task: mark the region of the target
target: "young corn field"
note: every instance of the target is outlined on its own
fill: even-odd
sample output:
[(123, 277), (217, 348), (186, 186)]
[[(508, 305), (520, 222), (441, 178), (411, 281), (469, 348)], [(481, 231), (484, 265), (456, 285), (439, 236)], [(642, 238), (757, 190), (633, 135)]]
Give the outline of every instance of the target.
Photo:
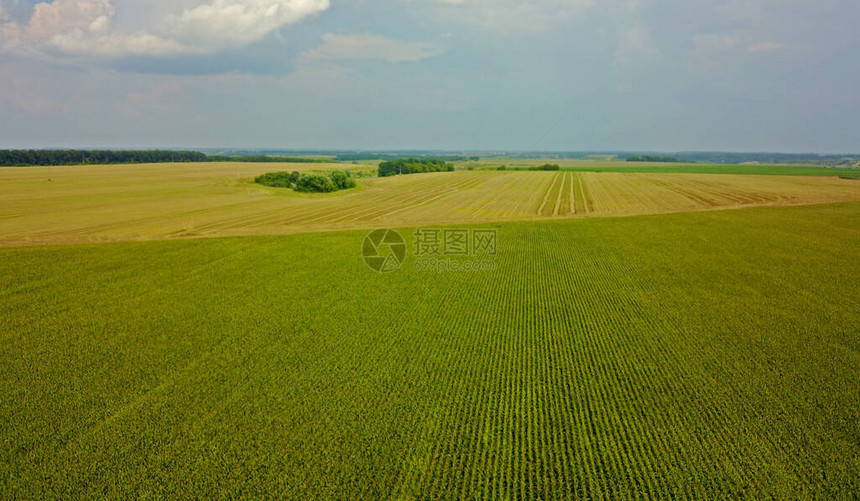
[[(0, 466), (0, 493), (7, 498), (173, 497), (416, 498), (841, 498), (860, 493), (860, 203), (612, 218), (496, 223), (499, 249), (494, 270), (467, 273), (415, 271), (412, 257), (395, 273), (377, 274), (361, 261), (362, 231), (259, 237), (0, 249), (0, 340)], [(550, 173), (537, 201), (542, 213), (577, 214), (601, 207), (600, 183), (582, 183), (587, 174)], [(699, 189), (713, 199), (719, 196), (710, 185)], [(413, 230), (400, 230), (410, 244)]]

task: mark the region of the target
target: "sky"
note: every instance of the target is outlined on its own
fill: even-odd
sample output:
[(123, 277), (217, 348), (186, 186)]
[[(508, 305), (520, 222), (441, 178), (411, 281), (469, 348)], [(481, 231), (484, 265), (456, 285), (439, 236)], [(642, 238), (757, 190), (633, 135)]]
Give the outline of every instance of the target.
[(860, 153), (860, 2), (854, 0), (332, 0), (0, 0), (0, 148), (133, 148), (402, 149), (542, 151), (743, 151)]

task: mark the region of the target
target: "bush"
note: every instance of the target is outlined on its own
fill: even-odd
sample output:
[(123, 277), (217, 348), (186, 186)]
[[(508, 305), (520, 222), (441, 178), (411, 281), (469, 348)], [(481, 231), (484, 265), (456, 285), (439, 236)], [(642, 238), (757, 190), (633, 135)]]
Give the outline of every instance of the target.
[(295, 171), (290, 174), (290, 180), (291, 184), (296, 184), (299, 180), (301, 176), (301, 172)]
[(506, 165), (502, 165), (498, 167), (497, 170), (501, 171), (505, 171), (507, 168), (507, 166)]
[(560, 170), (560, 166), (556, 164), (545, 164), (543, 165), (534, 167), (530, 167), (529, 170), (534, 171), (556, 171)]
[(255, 178), (255, 182), (266, 186), (284, 188), (290, 188), (292, 185), (291, 174), (287, 172), (276, 172), (272, 173), (267, 173)]
[(356, 184), (355, 180), (353, 180), (349, 171), (335, 171), (331, 173), (331, 178), (332, 182), (336, 185), (339, 190), (354, 188)]
[(295, 191), (301, 192), (320, 193), (325, 193), (337, 191), (338, 189), (337, 185), (332, 181), (331, 177), (317, 174), (302, 174), (294, 187)]

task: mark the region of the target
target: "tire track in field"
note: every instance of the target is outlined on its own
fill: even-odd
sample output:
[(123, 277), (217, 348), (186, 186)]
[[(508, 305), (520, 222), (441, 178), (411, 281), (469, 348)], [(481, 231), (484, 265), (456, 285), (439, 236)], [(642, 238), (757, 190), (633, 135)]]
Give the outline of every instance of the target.
[(439, 182), (440, 178), (434, 178), (432, 182), (420, 184), (420, 190), (418, 190), (419, 186), (410, 186), (410, 189), (398, 195), (396, 199), (396, 203), (389, 204), (389, 207), (383, 207), (380, 209), (379, 204), (372, 200), (368, 202), (368, 206), (369, 210), (363, 211), (357, 216), (350, 214), (343, 220), (352, 222), (356, 222), (364, 220), (368, 221), (377, 220), (379, 215), (383, 215), (390, 212), (391, 207), (402, 207), (403, 205), (413, 203), (416, 198), (456, 189), (467, 189), (473, 186), (480, 179), (476, 177), (464, 177), (449, 185), (440, 186)]
[(564, 173), (560, 173), (561, 181), (558, 194), (555, 205), (553, 209), (553, 216), (556, 217), (560, 215), (560, 210), (564, 193), (564, 188), (568, 175)]
[[(439, 192), (443, 195), (451, 194), (452, 189), (467, 189), (479, 182), (478, 178), (464, 178), (453, 186), (441, 187), (436, 183), (430, 185), (433, 189), (419, 195), (409, 191), (397, 193), (388, 206), (382, 206), (376, 201), (370, 200), (367, 204), (367, 210), (361, 212), (359, 216), (355, 217), (353, 208), (348, 208), (338, 211), (338, 215), (344, 216), (344, 220), (349, 222), (370, 221), (375, 221), (386, 215), (431, 202), (434, 199), (440, 197)], [(324, 213), (292, 223), (303, 225), (319, 221), (329, 222), (330, 213)], [(401, 207), (410, 202), (412, 207)], [(399, 206), (402, 209), (391, 210), (395, 206)]]
[(720, 202), (694, 190), (689, 189), (667, 181), (654, 179), (654, 183), (676, 193), (680, 194), (697, 203), (709, 207), (717, 207), (721, 205)]
[[(375, 221), (388, 214), (392, 213), (392, 208), (397, 207), (402, 208), (407, 204), (415, 204), (417, 199), (419, 205), (431, 202), (434, 197), (441, 191), (451, 189), (451, 187), (445, 188), (434, 187), (437, 188), (419, 195), (409, 192), (399, 194), (396, 198), (390, 200), (392, 202), (386, 205), (370, 202), (360, 211), (347, 211), (346, 215), (338, 220), (353, 223), (365, 221), (366, 222)], [(452, 187), (460, 190), (471, 186), (471, 181), (466, 180)]]
[(575, 215), (577, 213), (575, 203), (576, 199), (575, 192), (576, 185), (575, 182), (575, 178), (577, 174), (573, 172), (570, 172), (570, 177), (569, 200), (569, 214)]
[(697, 187), (709, 193), (726, 198), (742, 205), (767, 204), (779, 200), (780, 197), (761, 193), (751, 193), (738, 187), (733, 187), (721, 182), (706, 181), (701, 179), (689, 179), (687, 182), (692, 186)]
[[(391, 211), (391, 209), (384, 214), (387, 216), (409, 210), (426, 205), (434, 201), (447, 197), (452, 197), (455, 193), (448, 189), (446, 189), (437, 195), (435, 191), (431, 197), (419, 200), (405, 207)], [(477, 178), (470, 182), (457, 187), (460, 189), (469, 189), (480, 184), (485, 180)], [(379, 216), (373, 220), (378, 220), (385, 216)]]
[[(511, 211), (505, 215), (518, 217), (524, 214), (531, 214), (533, 204), (532, 200), (534, 195), (542, 191), (542, 183), (535, 183), (533, 188), (517, 203)], [(517, 180), (516, 184), (522, 183), (522, 180)], [(539, 199), (540, 195), (534, 197)]]
[(579, 181), (580, 198), (582, 202), (581, 204), (583, 208), (583, 213), (588, 214), (594, 211), (593, 201), (588, 195), (586, 184), (585, 176), (581, 173), (576, 173)]
[(558, 180), (559, 176), (558, 174), (553, 174), (553, 178), (552, 183), (548, 189), (545, 194), (542, 202), (537, 212), (538, 215), (543, 215), (544, 209), (548, 203), (548, 202)]

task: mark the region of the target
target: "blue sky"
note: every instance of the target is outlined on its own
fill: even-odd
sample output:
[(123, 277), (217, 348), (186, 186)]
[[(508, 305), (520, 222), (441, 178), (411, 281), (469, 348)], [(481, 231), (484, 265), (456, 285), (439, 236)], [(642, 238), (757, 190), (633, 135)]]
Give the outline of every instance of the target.
[(0, 0), (0, 147), (170, 147), (511, 150), (703, 150), (817, 152), (860, 152), (860, 29), (860, 3), (855, 0), (534, 0), (146, 0), (58, 0), (48, 1)]

